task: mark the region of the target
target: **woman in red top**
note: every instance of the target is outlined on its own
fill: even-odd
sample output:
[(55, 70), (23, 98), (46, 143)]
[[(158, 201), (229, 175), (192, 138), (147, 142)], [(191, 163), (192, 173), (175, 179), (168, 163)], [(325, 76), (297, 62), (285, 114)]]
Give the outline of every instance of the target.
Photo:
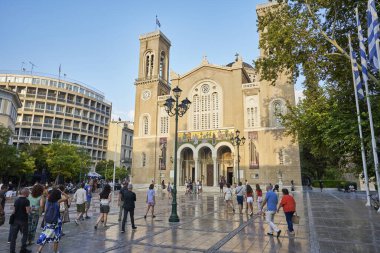
[(256, 191), (257, 201), (256, 199), (258, 207), (258, 213), (256, 214), (261, 214), (261, 211), (262, 207), (261, 207), (263, 199), (262, 196), (262, 191), (259, 184), (256, 184)]
[(294, 199), (289, 193), (288, 189), (284, 188), (285, 189), (282, 189), (283, 196), (279, 205), (278, 208), (277, 212), (279, 212), (280, 208), (282, 207), (284, 211), (286, 218), (286, 219), (288, 226), (288, 230), (289, 234), (294, 234), (294, 232), (292, 218), (296, 210), (296, 203)]

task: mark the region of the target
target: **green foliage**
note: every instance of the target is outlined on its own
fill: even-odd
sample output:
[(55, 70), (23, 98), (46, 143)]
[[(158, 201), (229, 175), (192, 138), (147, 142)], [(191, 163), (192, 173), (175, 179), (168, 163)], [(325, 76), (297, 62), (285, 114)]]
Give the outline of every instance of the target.
[(80, 173), (87, 173), (90, 163), (90, 159), (88, 155), (85, 150), (81, 149), (76, 146), (67, 143), (61, 142), (53, 142), (53, 143), (45, 147), (44, 151), (46, 152), (46, 161), (50, 172), (53, 177), (60, 175), (64, 176), (66, 178), (72, 178), (76, 177)]
[[(322, 178), (326, 173), (326, 169), (330, 167), (337, 168), (338, 173), (350, 168), (357, 173), (362, 171), (361, 164), (360, 141), (358, 131), (351, 66), (349, 58), (347, 33), (351, 34), (354, 48), (358, 52), (357, 30), (355, 16), (355, 1), (337, 0), (312, 0), (306, 1), (296, 0), (280, 1), (278, 6), (259, 18), (258, 29), (261, 33), (260, 47), (269, 54), (255, 61), (255, 65), (259, 72), (262, 79), (271, 81), (274, 86), (279, 75), (286, 74), (289, 78), (289, 82), (296, 82), (301, 75), (305, 77), (303, 84), (304, 88), (305, 99), (296, 106), (289, 106), (289, 113), (283, 117), (287, 133), (299, 141), (301, 148), (301, 165), (304, 173), (314, 178)], [(369, 131), (367, 109), (364, 101), (360, 101), (363, 132), (367, 157), (371, 158), (370, 132)], [(380, 132), (380, 101), (378, 96), (371, 97), (373, 119), (375, 123), (375, 134)], [(377, 73), (371, 73), (370, 78), (370, 89), (379, 92), (379, 83)], [(365, 17), (366, 2), (362, 0), (359, 4), (359, 11), (362, 24), (366, 24)], [(327, 170), (328, 176), (336, 177)]]
[(113, 160), (102, 160), (98, 162), (97, 163), (95, 168), (96, 170), (96, 172), (103, 176), (106, 180), (112, 179), (113, 168), (114, 164)]

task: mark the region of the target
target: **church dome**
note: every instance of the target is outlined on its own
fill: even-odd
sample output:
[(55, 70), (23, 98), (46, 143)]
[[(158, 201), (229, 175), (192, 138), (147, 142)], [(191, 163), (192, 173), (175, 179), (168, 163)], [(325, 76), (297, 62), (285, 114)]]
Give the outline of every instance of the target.
[[(248, 68), (254, 69), (253, 68), (253, 66), (245, 62), (243, 62), (243, 67)], [(232, 62), (226, 65), (228, 67), (232, 67), (232, 65), (236, 62)]]

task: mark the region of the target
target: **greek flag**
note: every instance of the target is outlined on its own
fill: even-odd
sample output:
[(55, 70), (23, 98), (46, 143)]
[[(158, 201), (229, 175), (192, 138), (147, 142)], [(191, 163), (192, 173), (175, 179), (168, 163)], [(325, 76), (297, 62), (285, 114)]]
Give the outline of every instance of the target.
[(358, 8), (356, 6), (356, 15), (358, 31), (358, 35), (360, 48), (360, 55), (362, 70), (363, 80), (365, 83), (366, 84), (368, 80), (368, 79), (367, 58), (365, 45), (364, 43), (364, 39), (363, 32), (362, 30), (358, 12)]
[(379, 38), (379, 29), (378, 16), (376, 11), (375, 2), (374, 0), (369, 0), (368, 3), (367, 17), (368, 29), (368, 40), (369, 60), (370, 64), (378, 70), (379, 70), (378, 55), (379, 52), (377, 52), (376, 42)]
[(160, 20), (159, 22), (158, 18), (156, 14), (156, 26), (161, 27)]
[(352, 40), (349, 40), (349, 44), (351, 61), (353, 74), (354, 79), (354, 83), (356, 88), (357, 97), (360, 99), (363, 99), (364, 97), (363, 84), (361, 80), (359, 71), (356, 59), (356, 57), (355, 53), (352, 48), (351, 41)]

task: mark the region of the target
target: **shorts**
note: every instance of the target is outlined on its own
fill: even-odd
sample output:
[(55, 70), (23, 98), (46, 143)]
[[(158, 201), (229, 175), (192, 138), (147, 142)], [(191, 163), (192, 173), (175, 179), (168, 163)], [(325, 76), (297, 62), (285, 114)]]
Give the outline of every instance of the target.
[(86, 212), (85, 211), (85, 203), (81, 203), (83, 204), (77, 204), (77, 212), (82, 213)]
[(247, 197), (247, 203), (253, 203), (253, 197)]
[(153, 201), (151, 202), (147, 202), (148, 206), (154, 206), (155, 204)]
[(110, 206), (108, 205), (100, 205), (100, 213), (107, 213), (108, 214), (110, 210)]
[(227, 201), (232, 200), (232, 196), (228, 194), (225, 195), (225, 200)]
[(263, 199), (260, 195), (257, 199), (257, 200), (260, 204), (263, 200)]
[(85, 204), (86, 204), (86, 209), (89, 209), (91, 204), (91, 199), (89, 200), (87, 200)]
[(243, 205), (243, 203), (244, 197), (242, 196), (237, 196), (237, 201), (238, 205)]

